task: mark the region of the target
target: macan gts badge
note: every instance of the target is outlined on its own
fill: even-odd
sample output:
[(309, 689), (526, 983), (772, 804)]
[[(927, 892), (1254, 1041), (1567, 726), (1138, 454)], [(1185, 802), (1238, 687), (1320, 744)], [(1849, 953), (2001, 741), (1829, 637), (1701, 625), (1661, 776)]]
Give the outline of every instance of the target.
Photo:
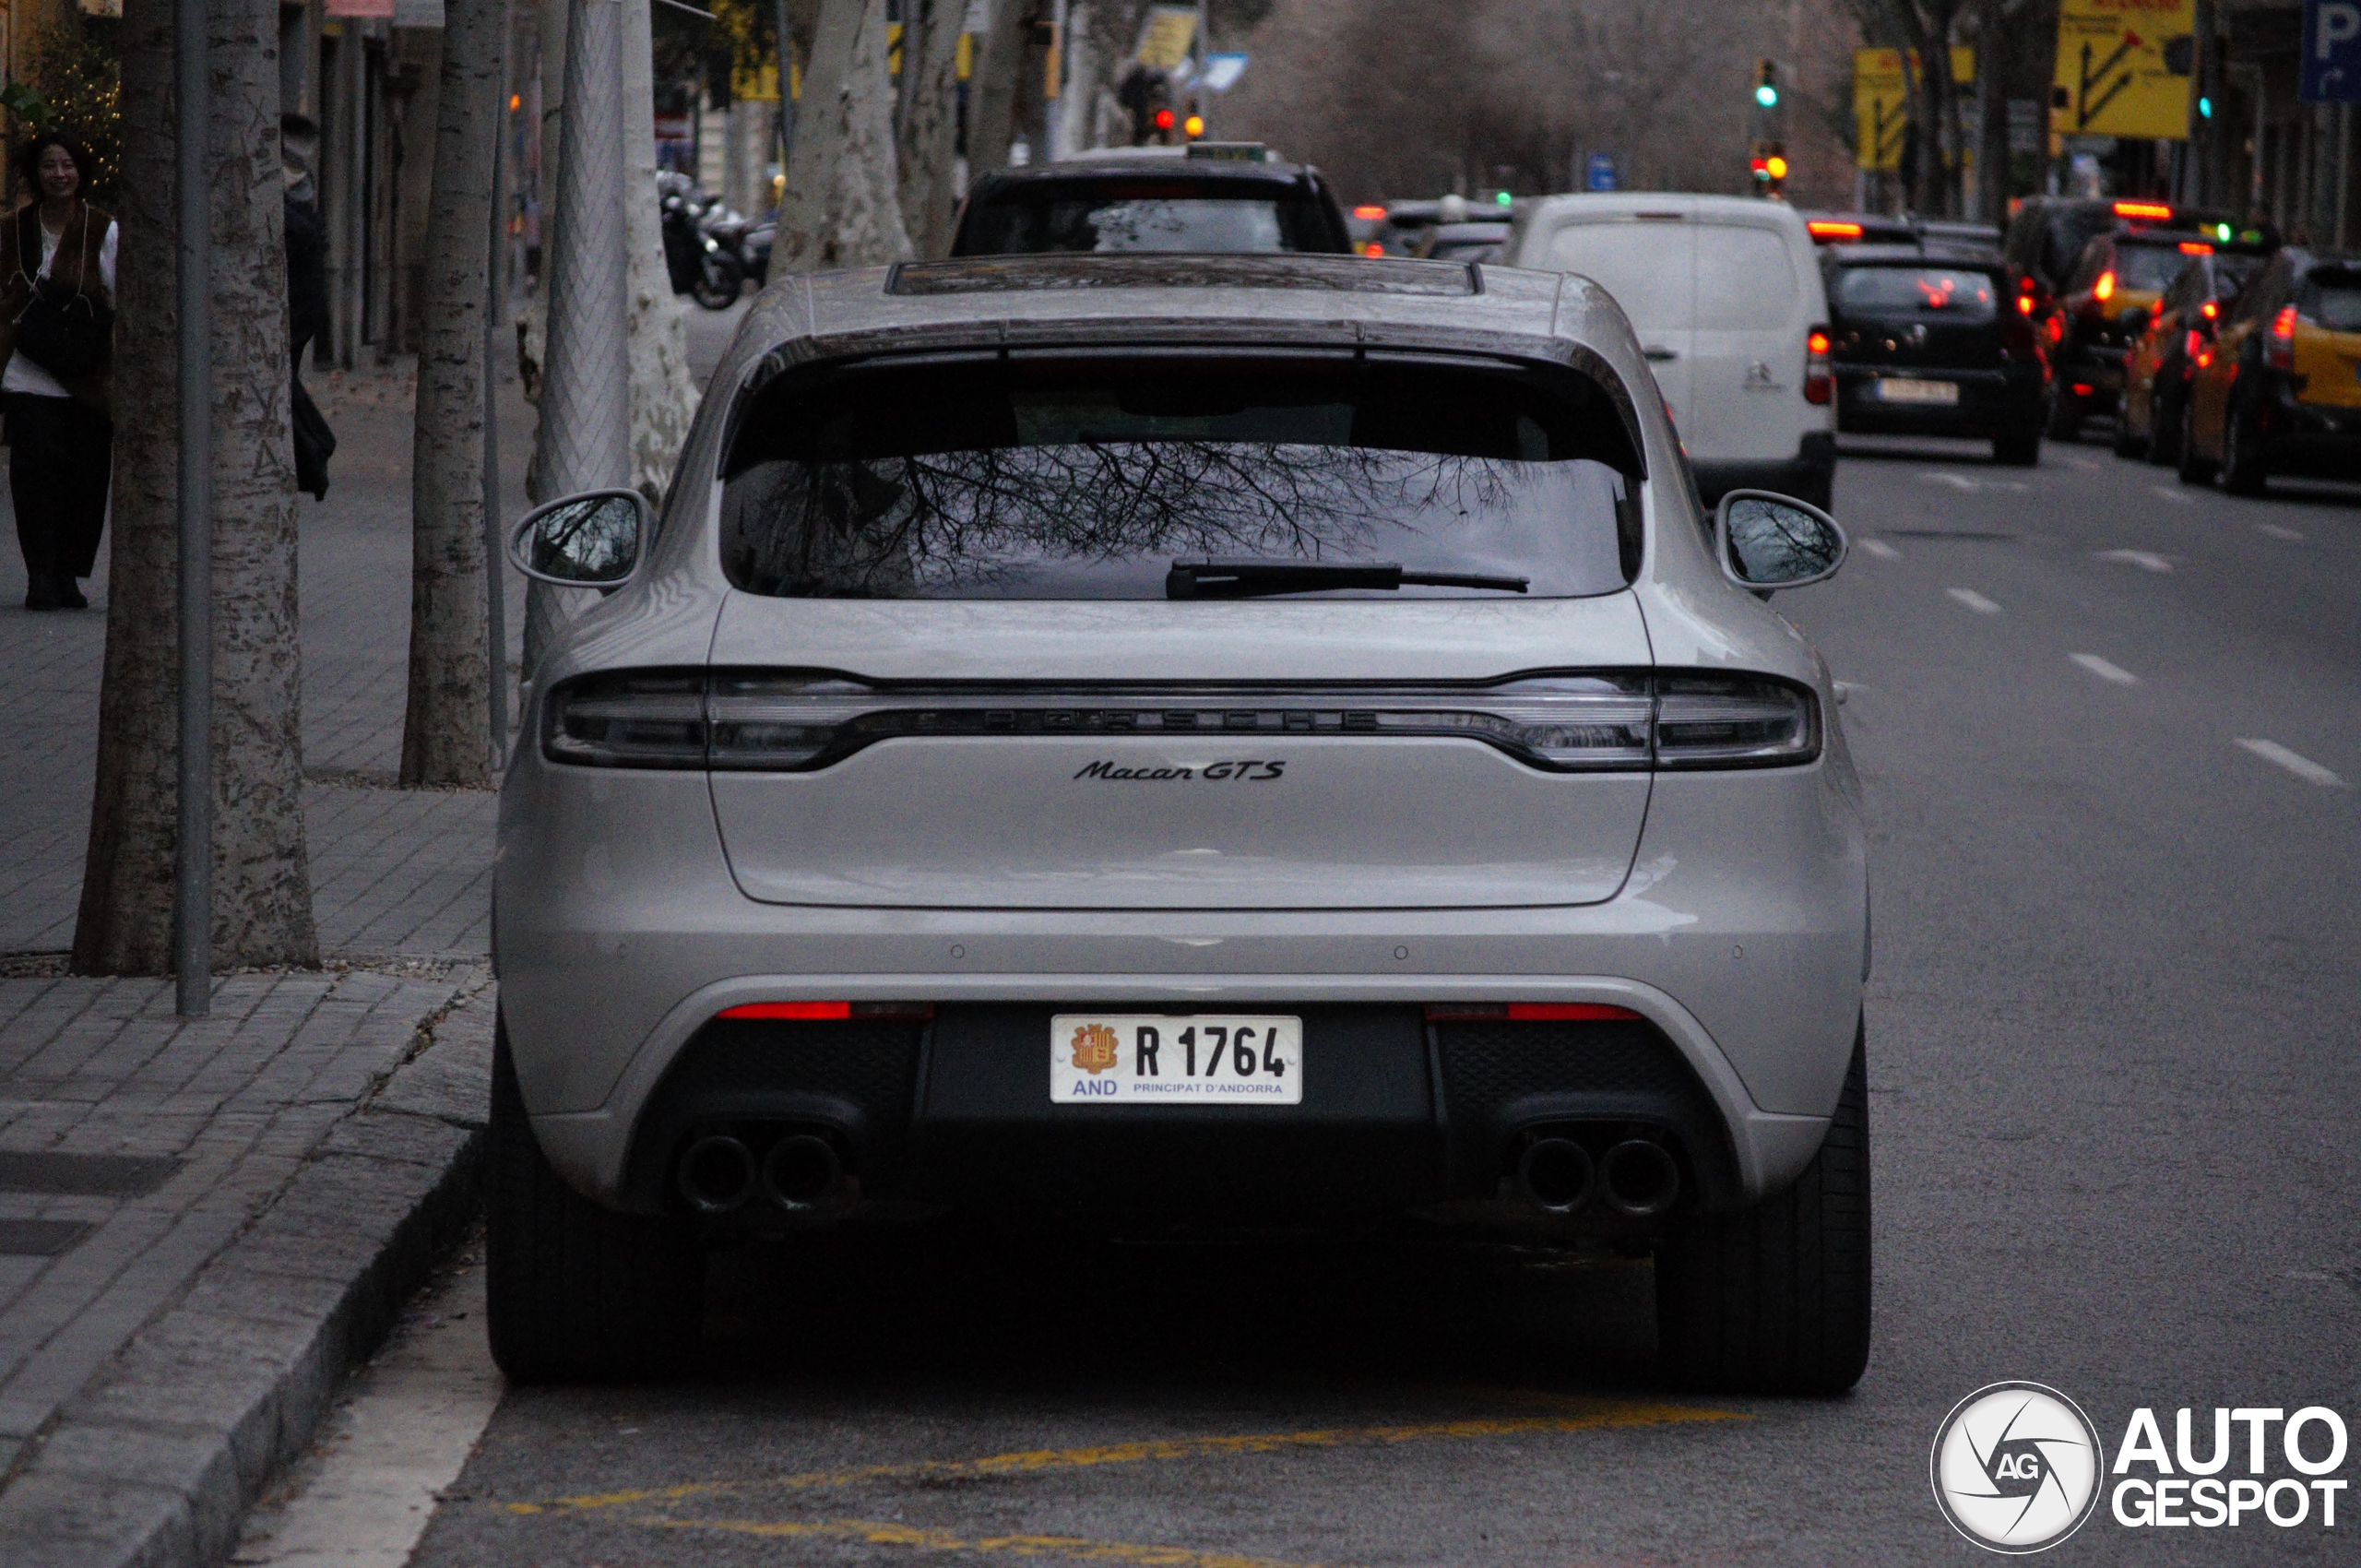
[(499, 1364), (518, 1380), (659, 1373), (694, 1347), (711, 1250), (801, 1236), (890, 1218), (911, 1247), (948, 1224), (1191, 1241), (1322, 1229), (1341, 1238), (1453, 1234), (1653, 1258), (1664, 1377), (1685, 1387), (1826, 1394), (1856, 1381), (1869, 1348), (1869, 1153), (1861, 1001), (1869, 940), (1861, 798), (1823, 660), (1763, 600), (1835, 573), (1845, 540), (1822, 510), (1744, 489), (1703, 516), (1648, 363), (1615, 301), (1579, 277), (1428, 261), (1142, 255), (986, 257), (780, 280), (749, 314), (715, 379), (658, 518), (629, 491), (566, 497), (523, 519), (511, 555), (541, 582), (602, 590), (532, 671), (527, 726), (503, 790), (494, 926), (502, 999), (492, 1088), (488, 1312)]

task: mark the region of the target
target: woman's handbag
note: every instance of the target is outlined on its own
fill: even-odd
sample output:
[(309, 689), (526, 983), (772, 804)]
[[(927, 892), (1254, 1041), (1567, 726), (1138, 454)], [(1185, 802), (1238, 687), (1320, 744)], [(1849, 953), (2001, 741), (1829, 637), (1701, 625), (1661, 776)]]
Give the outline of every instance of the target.
[[(71, 288), (42, 275), (38, 208), (28, 207), (18, 214), (19, 272), (32, 283), (31, 297), (16, 321), (16, 350), (53, 376), (63, 379), (87, 377), (103, 369), (108, 361), (115, 311), (81, 292), (81, 276)], [(89, 209), (85, 205), (80, 271), (86, 276), (89, 260)]]

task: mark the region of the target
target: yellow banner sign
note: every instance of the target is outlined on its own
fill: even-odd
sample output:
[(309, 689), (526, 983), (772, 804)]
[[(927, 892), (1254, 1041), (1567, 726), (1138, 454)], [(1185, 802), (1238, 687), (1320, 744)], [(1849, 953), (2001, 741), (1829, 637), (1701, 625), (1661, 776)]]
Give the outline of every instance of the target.
[[(1855, 110), (1857, 122), (1857, 167), (1869, 171), (1892, 172), (1899, 168), (1908, 124), (1908, 87), (1904, 76), (1904, 52), (1893, 49), (1863, 48), (1856, 51)], [(1950, 50), (1953, 83), (1969, 84), (1975, 80), (1974, 50), (1964, 45)], [(1915, 50), (1908, 57), (1913, 73), (1918, 63)]]
[(2193, 36), (2195, 0), (2062, 0), (2053, 91), (2052, 130), (2060, 134), (2186, 139), (2189, 130), (2189, 77), (2168, 70), (2165, 56), (2167, 43)]

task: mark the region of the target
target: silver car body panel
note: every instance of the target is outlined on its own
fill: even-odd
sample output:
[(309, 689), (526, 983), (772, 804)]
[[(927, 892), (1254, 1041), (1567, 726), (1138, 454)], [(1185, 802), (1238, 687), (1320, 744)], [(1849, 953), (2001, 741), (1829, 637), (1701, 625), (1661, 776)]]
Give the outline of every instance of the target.
[[(724, 1005), (796, 998), (1219, 1004), (1487, 1000), (1609, 1002), (1642, 1012), (1675, 1043), (1723, 1114), (1748, 1195), (1776, 1190), (1811, 1158), (1845, 1075), (1867, 968), (1867, 868), (1859, 791), (1825, 663), (1793, 627), (1718, 570), (1646, 364), (1619, 307), (1583, 279), (1486, 268), (1482, 293), (1462, 299), (1282, 289), (1081, 289), (903, 298), (876, 271), (782, 279), (764, 293), (711, 384), (643, 576), (563, 630), (535, 685), (603, 669), (720, 662), (836, 669), (880, 679), (1477, 679), (1608, 663), (1749, 671), (1801, 682), (1818, 692), (1825, 741), (1818, 760), (1797, 767), (1572, 778), (1525, 768), (1475, 742), (1435, 742), (1437, 782), (1514, 768), (1536, 801), (1565, 781), (1594, 790), (1583, 814), (1635, 818), (1636, 841), (1586, 869), (1508, 826), (1443, 825), (1436, 856), (1369, 864), (1324, 909), (1265, 890), (1252, 908), (1169, 908), (1194, 897), (1050, 898), (1032, 908), (953, 906), (944, 889), (1014, 861), (1011, 848), (975, 842), (982, 817), (952, 810), (947, 838), (884, 804), (932, 885), (917, 903), (895, 903), (885, 829), (839, 822), (801, 871), (774, 851), (775, 882), (731, 871), (715, 799), (737, 782), (703, 774), (553, 766), (539, 752), (539, 701), (531, 699), (501, 801), (494, 944), (505, 1024), (536, 1132), (558, 1170), (587, 1194), (616, 1202), (637, 1111), (691, 1034)], [(1087, 605), (987, 601), (765, 600), (731, 589), (719, 565), (718, 465), (739, 390), (789, 365), (841, 356), (1064, 342), (1421, 348), (1577, 362), (1615, 380), (1647, 460), (1643, 566), (1628, 592), (1582, 600)], [(1283, 659), (1218, 631), (1251, 623), (1287, 628)], [(1047, 807), (1019, 833), (1024, 855), (1049, 855), (1057, 813)], [(1064, 895), (1108, 865), (1055, 864)], [(1263, 873), (1286, 885), (1308, 873), (1282, 861)], [(1315, 874), (1332, 878), (1350, 857), (1329, 851)], [(1062, 751), (1038, 774), (1064, 782)], [(1155, 643), (1116, 634), (1152, 624)], [(1339, 812), (1336, 835), (1363, 829)]]

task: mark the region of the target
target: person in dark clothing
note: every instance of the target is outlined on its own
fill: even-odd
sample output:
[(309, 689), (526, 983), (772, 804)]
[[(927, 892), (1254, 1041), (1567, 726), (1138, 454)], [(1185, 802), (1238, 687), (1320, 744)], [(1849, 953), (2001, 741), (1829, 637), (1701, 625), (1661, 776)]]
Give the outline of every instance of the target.
[(27, 609), (85, 609), (89, 604), (77, 581), (91, 575), (105, 520), (111, 468), (111, 344), (101, 344), (96, 365), (50, 368), (19, 349), (19, 327), (39, 287), (94, 322), (112, 323), (119, 231), (113, 218), (80, 197), (90, 170), (81, 148), (61, 134), (44, 131), (20, 152), (17, 169), (33, 201), (0, 219), (0, 266), (7, 276), (0, 290), (0, 402), (5, 404), (10, 455), (10, 490), (28, 578)]
[(293, 446), (299, 489), (324, 500), (327, 486), (326, 464), (336, 446), (335, 437), (303, 385), (301, 372), (307, 349), (329, 328), (326, 272), (326, 236), (312, 168), (317, 150), (317, 125), (306, 116), (290, 113), (281, 117), (285, 244), (287, 257), (292, 380), (291, 398)]

